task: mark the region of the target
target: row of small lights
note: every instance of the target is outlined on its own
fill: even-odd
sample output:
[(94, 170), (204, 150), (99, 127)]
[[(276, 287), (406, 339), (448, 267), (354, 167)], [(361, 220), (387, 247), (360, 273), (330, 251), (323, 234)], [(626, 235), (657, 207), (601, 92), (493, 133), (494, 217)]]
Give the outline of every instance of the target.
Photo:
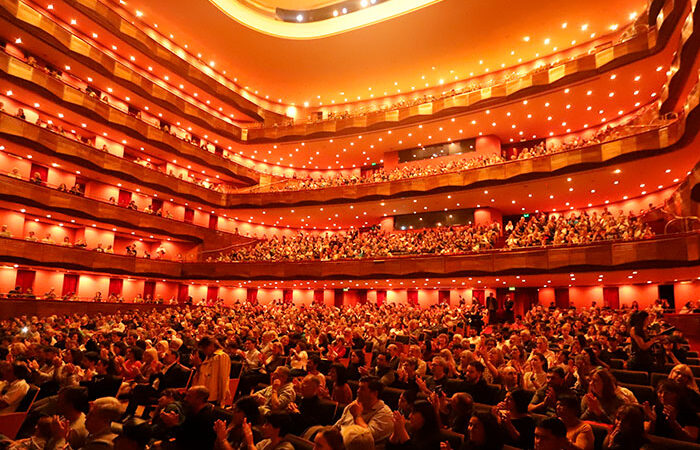
[[(261, 226), (276, 229), (302, 230), (309, 231), (343, 231), (344, 229), (335, 222), (328, 226), (319, 225), (315, 226), (307, 225), (305, 221), (313, 219), (323, 221), (323, 217), (319, 218), (317, 214), (311, 212), (298, 220), (303, 223), (300, 228), (282, 224), (286, 218), (281, 214), (273, 223), (259, 222), (254, 222), (254, 216), (244, 217), (235, 216), (234, 220), (247, 223), (254, 226)], [(650, 191), (645, 182), (639, 185), (641, 190), (640, 194), (625, 195), (619, 200), (613, 202), (605, 200), (597, 204), (589, 202), (584, 206), (576, 208), (568, 201), (561, 207), (551, 209), (552, 213), (571, 211), (580, 209), (604, 207), (609, 205), (652, 194), (669, 188), (681, 182), (681, 178), (675, 177), (666, 185), (658, 185), (654, 191)], [(489, 196), (489, 191), (484, 189), (483, 194), (486, 198), (484, 205), (477, 201), (476, 208), (488, 207), (496, 202), (495, 198)], [(355, 205), (351, 205), (347, 207), (351, 217), (354, 212), (357, 220), (368, 215), (368, 211), (356, 212)], [(620, 168), (612, 171), (613, 185), (619, 185), (619, 176), (622, 172)], [(382, 216), (377, 215), (378, 219), (396, 214), (407, 214), (394, 209), (383, 213), (379, 212)], [(414, 210), (412, 214), (434, 211), (427, 205), (421, 210)], [(331, 212), (333, 216), (325, 217), (329, 221), (339, 218), (340, 214)], [(553, 200), (557, 197), (553, 194), (546, 194), (545, 200)], [(664, 174), (669, 176), (673, 170), (665, 168)], [(597, 189), (590, 189), (588, 193), (593, 194), (597, 193)], [(461, 203), (457, 202), (453, 208), (462, 208)], [(367, 226), (372, 225), (369, 221), (365, 221), (361, 226)], [(318, 213), (324, 213), (325, 207), (319, 207)], [(569, 176), (566, 181), (570, 184), (574, 179)], [(296, 213), (296, 209), (290, 209), (290, 215)], [(529, 199), (533, 198), (533, 193), (526, 194)], [(356, 225), (351, 225), (348, 230), (356, 229)], [(518, 204), (516, 200), (510, 200), (512, 205)], [(381, 202), (380, 206), (385, 207), (387, 202)], [(261, 215), (267, 215), (267, 210), (263, 210)], [(533, 212), (538, 215), (541, 211), (537, 209)], [(448, 212), (450, 208), (444, 208), (442, 212)], [(570, 187), (567, 192), (573, 192), (574, 188)], [(526, 212), (526, 208), (522, 206), (521, 211)], [(448, 195), (446, 199), (451, 199), (453, 195)], [(417, 203), (418, 199), (414, 199), (412, 203)], [(686, 176), (691, 174), (686, 172)], [(430, 200), (426, 200), (429, 205)]]
[[(236, 156), (240, 155), (242, 162), (249, 164), (251, 167), (255, 165), (255, 159), (243, 156), (243, 150), (239, 153), (233, 152)], [(287, 169), (283, 166), (277, 165), (269, 169), (269, 172), (274, 172), (275, 169)], [(366, 165), (370, 165), (371, 158), (367, 155), (366, 160)], [(634, 76), (634, 81), (637, 82), (641, 79), (640, 75)], [(311, 156), (308, 161), (309, 167), (313, 162), (313, 156)], [(618, 76), (614, 74), (610, 76), (610, 80), (615, 80)], [(398, 138), (397, 144), (402, 146), (403, 140)], [(521, 140), (523, 139), (524, 131), (520, 131), (519, 134)], [(310, 170), (312, 167), (307, 168), (305, 163), (300, 168)], [(615, 91), (609, 93), (609, 97), (611, 98), (615, 95)], [(588, 96), (592, 95), (593, 91), (588, 89), (587, 94)], [(376, 142), (382, 142), (384, 138), (383, 137), (379, 137)], [(566, 104), (566, 110), (571, 109), (571, 104)], [(654, 92), (650, 94), (652, 98), (656, 98), (656, 93)], [(445, 140), (448, 142), (452, 142), (453, 138), (449, 137)], [(341, 170), (348, 169), (351, 167), (340, 166)], [(640, 92), (638, 89), (634, 91), (634, 95), (638, 95)], [(605, 123), (607, 120), (605, 117), (601, 119), (601, 123)], [(634, 106), (636, 107), (640, 106), (641, 102), (636, 102)], [(412, 137), (413, 132), (408, 132), (407, 137)], [(563, 91), (568, 94), (570, 91), (569, 87)], [(352, 140), (349, 145), (352, 147), (356, 144)], [(108, 87), (106, 92), (112, 93), (112, 89)], [(549, 102), (544, 103), (545, 108), (550, 106)], [(589, 125), (584, 123), (583, 129), (587, 129)], [(266, 157), (261, 161), (268, 165)], [(553, 120), (551, 115), (546, 118), (549, 121)], [(472, 120), (471, 124), (476, 126), (476, 120)], [(657, 71), (663, 70), (662, 66), (657, 67)], [(496, 127), (496, 122), (491, 122), (492, 127)], [(554, 136), (554, 131), (550, 131), (549, 136)], [(370, 149), (374, 149), (374, 144), (369, 144)], [(624, 111), (618, 111), (618, 116), (622, 115)], [(301, 142), (300, 146), (304, 147), (307, 143)], [(524, 100), (522, 105), (527, 105), (528, 101)], [(279, 165), (284, 158), (284, 157), (280, 156)], [(585, 110), (590, 111), (592, 107), (588, 106)], [(532, 114), (528, 114), (528, 119), (532, 119)], [(571, 132), (571, 128), (567, 128), (566, 133)], [(353, 164), (351, 168), (356, 168), (358, 164)], [(334, 170), (332, 166), (328, 166), (328, 170)], [(507, 111), (506, 116), (510, 117), (511, 113)], [(419, 141), (417, 146), (422, 148), (422, 145)], [(294, 168), (294, 166), (290, 163), (288, 168)], [(515, 130), (516, 125), (514, 123), (511, 127)], [(566, 122), (562, 122), (562, 127), (566, 126)], [(462, 134), (464, 130), (460, 129), (458, 133)], [(333, 143), (334, 139), (330, 139), (328, 143)], [(274, 145), (272, 149), (277, 149), (278, 145)], [(295, 147), (295, 151), (299, 152), (299, 147)], [(343, 149), (343, 153), (347, 152), (347, 147)], [(259, 150), (254, 150), (253, 153), (257, 154)], [(490, 114), (490, 110), (486, 110), (486, 114)], [(419, 129), (423, 128), (423, 125), (418, 125)], [(483, 136), (483, 132), (479, 132), (479, 136)], [(514, 139), (510, 137), (510, 142), (514, 142)], [(232, 152), (232, 147), (230, 146), (227, 148)], [(268, 150), (268, 154), (272, 154), (272, 150)], [(316, 155), (320, 155), (320, 151), (316, 151)], [(363, 155), (367, 154), (367, 151), (362, 151)], [(289, 153), (289, 157), (293, 157), (293, 153)], [(336, 154), (336, 158), (340, 158), (340, 154)], [(340, 164), (340, 160), (336, 160), (336, 164)], [(450, 120), (455, 123), (455, 117)], [(393, 134), (390, 129), (387, 134)], [(362, 139), (362, 134), (356, 137)], [(440, 127), (439, 131), (443, 131), (443, 127)], [(598, 113), (603, 114), (603, 109)], [(176, 122), (179, 127), (181, 122)], [(378, 162), (383, 164), (383, 159)], [(149, 110), (148, 106), (146, 106), (145, 110)], [(192, 131), (191, 126), (187, 130)], [(205, 139), (208, 139), (208, 135), (205, 135)], [(315, 169), (319, 169), (319, 166), (315, 166)], [(161, 112), (158, 116), (163, 117)], [(537, 134), (531, 137), (536, 138)], [(432, 139), (432, 135), (427, 138)], [(218, 139), (214, 142), (218, 144)], [(127, 101), (130, 99), (127, 96)]]
[[(160, 199), (157, 193), (149, 194), (141, 192), (141, 188), (135, 188), (134, 190), (135, 194), (147, 198), (151, 197), (155, 199)], [(231, 218), (229, 218), (227, 213), (218, 213), (214, 210), (210, 210), (210, 214), (219, 216), (221, 218), (237, 224), (238, 222)], [(63, 170), (58, 163), (51, 163), (51, 165), (54, 169)], [(169, 202), (174, 206), (178, 207), (173, 198), (169, 198)], [(30, 160), (34, 159), (32, 154), (27, 154), (25, 157)], [(5, 146), (0, 144), (0, 152), (5, 151)], [(8, 155), (12, 155), (22, 160), (21, 156), (10, 154), (12, 153), (5, 153)], [(75, 175), (81, 175), (81, 170), (75, 170)], [(190, 208), (189, 202), (184, 202), (184, 207)], [(115, 187), (122, 188), (123, 186), (120, 181)], [(200, 205), (197, 209), (205, 213)], [(227, 232), (224, 230), (220, 230), (218, 231)]]
[[(70, 219), (70, 223), (77, 227), (92, 228), (105, 231), (110, 231), (117, 233), (118, 229), (115, 227), (110, 228), (95, 224), (96, 223), (89, 224), (77, 223), (75, 219)], [(51, 225), (55, 222), (61, 228), (65, 227), (64, 223), (58, 219), (53, 218), (52, 214), (46, 214), (45, 216), (46, 220), (41, 220), (38, 217), (33, 219), (33, 222), (38, 223), (42, 222)], [(152, 239), (159, 240), (151, 234), (148, 238), (136, 236), (136, 232), (122, 231), (126, 234), (129, 234), (143, 243), (143, 239)], [(21, 208), (19, 212), (30, 216), (35, 214), (29, 213), (28, 214), (26, 208)], [(25, 218), (26, 221), (32, 221), (32, 218)], [(165, 240), (172, 241), (169, 237)]]
[[(594, 39), (597, 35), (595, 32), (589, 33), (589, 24), (585, 23), (580, 26), (581, 32), (586, 33), (586, 39)], [(207, 63), (202, 57), (201, 53), (198, 53), (196, 58), (213, 69), (217, 64), (212, 60)], [(341, 8), (333, 12), (334, 18), (348, 13), (347, 8)], [(256, 96), (261, 99), (258, 91), (245, 86), (243, 88), (248, 94)], [(375, 4), (377, 0), (362, 0), (361, 4), (362, 8)], [(137, 19), (142, 19), (146, 15), (141, 11), (136, 9), (134, 13)], [(619, 24), (613, 24), (608, 27), (609, 32), (615, 32), (620, 28)], [(175, 45), (173, 34), (169, 34), (169, 38), (158, 32), (164, 39), (170, 41), (171, 44)], [(638, 17), (638, 13), (633, 12), (628, 17), (631, 22)], [(550, 45), (552, 42), (552, 38), (543, 38), (543, 45)], [(299, 14), (296, 18), (298, 22), (304, 22), (305, 18), (303, 14)], [(443, 85), (445, 82), (445, 77), (440, 77), (436, 83), (438, 85)], [(535, 42), (528, 36), (523, 36), (523, 42)], [(450, 78), (459, 79), (458, 75), (454, 75), (454, 70), (450, 70)], [(561, 24), (561, 29), (567, 29), (569, 26), (568, 21)], [(396, 81), (393, 86), (397, 88), (397, 92), (402, 93)], [(124, 6), (128, 5), (126, 1), (120, 0), (119, 3)], [(310, 102), (308, 101), (303, 102), (305, 107), (310, 107)], [(277, 103), (284, 105), (282, 98), (278, 98)], [(489, 73), (491, 69), (487, 67), (484, 69), (484, 73)], [(554, 52), (558, 51), (558, 47), (554, 46), (552, 50)], [(577, 45), (577, 41), (573, 40), (570, 45)], [(512, 56), (516, 55), (513, 49), (509, 54)], [(540, 58), (540, 53), (536, 52), (535, 58)], [(505, 68), (507, 63), (501, 63), (501, 68)], [(421, 81), (426, 79), (425, 75), (421, 75)], [(470, 77), (474, 77), (474, 72), (470, 72)], [(265, 95), (265, 100), (269, 100), (269, 95)], [(517, 63), (521, 63), (523, 59), (519, 58)], [(425, 87), (429, 87), (430, 83), (425, 83)], [(154, 28), (158, 29), (158, 25), (154, 24)], [(293, 106), (297, 103), (293, 102), (289, 105)], [(483, 65), (483, 60), (480, 60), (480, 65)], [(344, 91), (339, 94), (344, 96)], [(388, 91), (383, 94), (388, 96)], [(358, 95), (357, 100), (362, 100)], [(223, 75), (226, 75), (226, 71), (223, 71)], [(316, 99), (321, 100), (320, 95)], [(235, 77), (234, 82), (239, 80)], [(373, 91), (371, 86), (368, 90)], [(188, 45), (183, 45), (187, 49)], [(414, 86), (411, 90), (416, 90)], [(344, 101), (349, 101), (346, 97)], [(323, 105), (322, 101), (319, 106)], [(431, 69), (435, 70), (435, 66)], [(335, 103), (334, 99), (331, 103)]]
[[(243, 159), (248, 159), (252, 162), (248, 163), (254, 165), (255, 163), (251, 161), (255, 161), (255, 160), (251, 158), (247, 158), (243, 156), (242, 157), (243, 153), (241, 150), (240, 154)], [(311, 156), (308, 162), (309, 166), (311, 166), (313, 158)], [(554, 136), (554, 132), (550, 132), (550, 136)], [(263, 163), (267, 163), (267, 159), (263, 159)], [(306, 165), (302, 165), (302, 169), (306, 169)], [(341, 165), (340, 170), (345, 169), (345, 167)], [(331, 170), (333, 169), (332, 166), (329, 166), (328, 169)], [(231, 146), (228, 146), (229, 150), (233, 150)], [(279, 163), (280, 165), (282, 159), (283, 161), (283, 157), (281, 157)], [(371, 157), (366, 157), (367, 161), (369, 161)], [(336, 161), (336, 164), (340, 164), (340, 160)], [(352, 168), (357, 168), (357, 164), (356, 164), (352, 166), (354, 167)], [(289, 168), (293, 168), (293, 164), (292, 166), (290, 163)], [(108, 88), (108, 92), (112, 92), (110, 88)], [(285, 167), (281, 165), (277, 167), (283, 168)], [(319, 169), (319, 166), (315, 166), (316, 169)], [(162, 113), (158, 115), (162, 118)], [(495, 122), (491, 124), (493, 125), (491, 126), (495, 126)], [(187, 129), (191, 132), (191, 127)], [(520, 132), (521, 137), (523, 134), (523, 132)], [(448, 138), (448, 141), (451, 141), (451, 138)], [(144, 109), (148, 110), (148, 106)], [(207, 135), (206, 137), (205, 135), (205, 139), (208, 139)], [(373, 144), (369, 147), (373, 148)], [(380, 163), (384, 162), (380, 159)], [(302, 141), (302, 146), (305, 145)], [(255, 150), (254, 153), (257, 153), (257, 150)], [(271, 151), (268, 151), (269, 154), (271, 154)], [(178, 122), (178, 127), (180, 124), (180, 122)], [(512, 137), (511, 139), (511, 143), (513, 141)], [(291, 152), (290, 154), (290, 158), (292, 156)], [(567, 133), (569, 130), (571, 129), (567, 129)], [(218, 143), (218, 140), (214, 142)], [(351, 145), (355, 145), (352, 142)], [(317, 152), (317, 155), (321, 153)], [(366, 151), (362, 153), (366, 154)], [(336, 155), (337, 158), (340, 155)], [(298, 151), (298, 148), (295, 150)], [(590, 92), (589, 90), (589, 94), (590, 96)], [(128, 98), (127, 96), (127, 100), (128, 102)], [(343, 150), (346, 151), (346, 149)], [(233, 153), (236, 154), (236, 152)], [(274, 170), (274, 169), (275, 168), (271, 169)], [(380, 140), (381, 142), (381, 137)]]
[[(321, 151), (317, 150), (314, 155), (310, 156), (306, 164), (298, 165), (290, 164), (286, 166), (281, 164), (285, 157), (280, 155), (277, 163), (268, 162), (267, 158), (260, 159), (259, 153), (265, 150), (252, 150), (253, 156), (243, 156), (252, 160), (268, 165), (268, 172), (272, 173), (290, 169), (327, 170), (317, 165), (313, 167), (314, 157), (321, 155)], [(414, 131), (407, 131), (405, 136), (402, 136), (400, 130), (388, 130), (385, 135), (379, 135), (374, 143), (368, 144), (369, 149), (374, 149), (376, 145), (391, 145), (388, 139), (393, 139), (394, 145), (403, 146), (406, 140), (413, 138)], [(626, 113), (622, 110), (612, 113), (613, 117), (604, 117), (605, 110), (601, 109), (597, 112), (601, 116), (598, 123), (592, 125), (588, 123), (583, 124), (582, 128), (587, 129), (592, 126), (601, 126), (612, 120), (622, 117)], [(448, 136), (441, 137), (430, 135), (426, 139), (435, 142), (451, 142), (463, 139), (464, 129), (460, 127), (457, 131), (458, 136), (451, 135), (447, 130)], [(511, 124), (511, 133), (517, 133), (514, 138), (509, 138), (509, 142), (514, 143), (516, 138), (522, 140), (539, 138), (537, 134), (527, 135), (524, 130), (518, 130), (516, 124)], [(343, 138), (350, 141), (347, 145), (343, 147), (342, 151), (335, 154), (335, 158), (340, 158), (341, 153), (348, 153), (349, 147), (353, 147), (357, 144), (354, 139), (362, 140), (364, 135), (353, 137)], [(552, 137), (559, 133), (571, 133), (573, 130), (568, 122), (561, 122), (561, 130), (557, 131), (552, 130), (544, 136)], [(345, 170), (358, 167), (358, 163), (351, 166), (341, 165), (338, 169), (328, 165), (328, 170)], [(371, 157), (367, 156), (367, 150), (363, 150), (362, 155), (366, 157), (363, 163), (368, 167), (371, 163)], [(306, 146), (306, 142), (302, 142), (298, 145), (290, 144), (295, 147), (293, 152), (298, 153), (300, 149)], [(563, 113), (573, 113), (574, 105), (566, 104)], [(271, 149), (267, 149), (267, 155), (272, 155), (274, 150), (278, 149), (280, 144), (274, 144)], [(415, 147), (424, 149), (423, 143), (417, 137)], [(635, 75), (632, 80), (635, 84), (641, 81), (642, 75)], [(633, 95), (638, 97), (641, 93), (641, 89), (633, 87)], [(482, 131), (473, 131), (474, 135), (482, 136), (490, 133)], [(606, 94), (609, 99), (614, 99), (616, 91), (611, 91)], [(492, 128), (498, 126), (496, 120), (483, 125), (488, 125)], [(593, 90), (589, 89), (585, 91), (588, 98), (594, 94)], [(642, 100), (634, 102), (634, 107), (639, 108), (642, 104)], [(590, 104), (585, 107), (585, 112), (591, 112), (593, 108)], [(650, 92), (650, 99), (654, 100), (657, 96), (656, 92)], [(549, 122), (553, 121), (553, 115), (549, 114), (545, 119)], [(617, 74), (611, 74), (610, 81), (618, 79)], [(468, 124), (474, 126), (478, 124), (477, 120), (471, 120)], [(521, 105), (526, 106), (532, 102), (524, 99)], [(544, 101), (544, 108), (550, 108), (550, 102)], [(571, 88), (567, 88), (562, 91), (566, 94), (571, 93)], [(535, 120), (533, 114), (529, 113), (526, 118)], [(326, 142), (332, 145), (337, 139), (330, 139)], [(512, 115), (510, 111), (506, 111), (506, 120)], [(663, 70), (663, 66), (657, 66), (656, 72)], [(438, 131), (443, 133), (444, 127), (439, 127)], [(293, 158), (295, 154), (290, 152), (288, 157)], [(488, 115), (492, 112), (488, 109), (484, 112)], [(452, 118), (449, 123), (455, 123), (456, 119)], [(423, 129), (423, 124), (417, 126), (418, 129)], [(335, 163), (340, 165), (340, 160), (336, 159)], [(383, 164), (383, 158), (377, 162)], [(388, 138), (389, 134), (393, 138)], [(239, 153), (243, 155), (243, 150)]]
[[(177, 86), (171, 83), (171, 75), (165, 74), (161, 79), (153, 73), (154, 68), (151, 64), (146, 67), (141, 67), (135, 66), (136, 60), (136, 56), (130, 55), (126, 60), (121, 62), (126, 65), (139, 68), (140, 75), (150, 79), (156, 76), (156, 81), (150, 80), (161, 87), (168, 86), (170, 92), (174, 93), (184, 100), (211, 114), (212, 116), (217, 117), (229, 123), (236, 115), (232, 113), (226, 114), (222, 106), (216, 107), (211, 105), (213, 99), (206, 99), (200, 98), (199, 92), (194, 91), (190, 98), (184, 90), (186, 86), (182, 83)], [(117, 45), (112, 44), (111, 46), (103, 47), (101, 51), (105, 54), (109, 55), (116, 60), (114, 51), (118, 50)], [(88, 33), (83, 33), (83, 37), (92, 42), (99, 46), (96, 40), (99, 36), (96, 32)], [(76, 19), (70, 19), (70, 26), (66, 25), (75, 36), (74, 30), (77, 30), (78, 23)], [(54, 11), (56, 7), (52, 4), (48, 4), (47, 10)], [(70, 66), (66, 65), (66, 71), (70, 71)], [(57, 20), (59, 20), (58, 16), (52, 16)], [(221, 105), (229, 106), (226, 103)]]

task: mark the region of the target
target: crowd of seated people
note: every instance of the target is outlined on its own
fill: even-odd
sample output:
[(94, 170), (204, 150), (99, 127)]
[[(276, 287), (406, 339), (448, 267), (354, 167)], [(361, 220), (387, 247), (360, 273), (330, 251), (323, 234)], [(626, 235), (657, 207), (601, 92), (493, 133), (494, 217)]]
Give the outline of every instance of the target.
[[(443, 255), (471, 253), (498, 248), (502, 230), (498, 222), (489, 225), (429, 228), (418, 230), (384, 232), (377, 227), (366, 230), (353, 230), (348, 232), (311, 234), (300, 232), (292, 236), (275, 237), (258, 241), (255, 245), (239, 247), (221, 254), (217, 259), (209, 258), (207, 262), (266, 261), (280, 261), (370, 259), (396, 256)], [(648, 239), (655, 236), (650, 227), (632, 213), (627, 214), (621, 211), (616, 215), (606, 210), (599, 214), (597, 212), (565, 215), (548, 215), (541, 213), (533, 216), (528, 220), (522, 218), (515, 226), (509, 221), (504, 230), (505, 249), (539, 246), (588, 244), (602, 241), (619, 240), (637, 240)]]
[(523, 217), (514, 226), (510, 221), (505, 225), (505, 231), (508, 235), (506, 242), (507, 248), (514, 248), (553, 245), (572, 245), (609, 240), (632, 240), (647, 239), (653, 236), (652, 230), (640, 218), (630, 214), (625, 214), (621, 211), (616, 215), (605, 209), (601, 214), (594, 212), (590, 214), (586, 213), (556, 216), (552, 215), (548, 217), (543, 214), (531, 216), (529, 220)]
[(295, 178), (289, 181), (272, 184), (268, 188), (273, 191), (290, 191), (320, 189), (329, 187), (388, 182), (469, 170), (503, 163), (509, 161), (529, 159), (607, 142), (642, 132), (648, 129), (640, 124), (649, 122), (652, 108), (644, 108), (635, 114), (633, 118), (623, 125), (602, 127), (593, 135), (587, 138), (575, 137), (565, 141), (547, 144), (543, 141), (530, 147), (524, 147), (506, 157), (497, 153), (472, 157), (468, 154), (463, 158), (435, 164), (417, 165), (403, 165), (388, 171), (382, 168), (370, 172), (363, 176), (338, 174), (332, 177), (304, 178)]
[[(674, 357), (683, 359), (668, 365), (666, 342), (685, 343), (681, 333), (668, 327), (655, 309), (569, 308), (535, 306), (523, 316), (501, 322), (492, 319), (483, 307), (461, 301), (459, 306), (437, 305), (422, 310), (405, 304), (368, 304), (339, 308), (315, 304), (297, 308), (275, 303), (263, 306), (244, 303), (206, 308), (174, 307), (152, 312), (36, 317), (17, 316), (0, 322), (0, 414), (15, 412), (34, 385), (39, 390), (16, 440), (8, 444), (11, 449), (145, 449), (289, 449), (302, 448), (337, 449), (501, 449), (504, 444), (523, 449), (659, 449), (698, 441), (700, 396), (693, 370), (700, 368), (685, 348)], [(630, 374), (658, 380), (641, 385), (619, 381)], [(642, 372), (623, 371), (625, 364)], [(650, 359), (640, 358), (640, 351), (649, 353)]]
[(436, 228), (402, 232), (382, 232), (377, 226), (365, 231), (357, 230), (332, 234), (313, 234), (299, 233), (291, 237), (284, 236), (260, 241), (253, 246), (239, 247), (221, 256), (216, 260), (225, 262), (240, 261), (287, 261), (355, 259), (377, 258), (405, 255), (423, 255), (452, 254), (472, 252), (493, 248), (500, 234), (500, 224), (494, 223), (487, 226), (469, 226)]

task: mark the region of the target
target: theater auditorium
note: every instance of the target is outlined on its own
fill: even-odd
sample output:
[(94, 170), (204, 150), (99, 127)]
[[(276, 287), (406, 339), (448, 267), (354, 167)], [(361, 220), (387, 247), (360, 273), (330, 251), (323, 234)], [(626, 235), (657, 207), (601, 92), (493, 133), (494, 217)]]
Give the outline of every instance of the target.
[(0, 0), (0, 450), (700, 450), (700, 13), (695, 0)]

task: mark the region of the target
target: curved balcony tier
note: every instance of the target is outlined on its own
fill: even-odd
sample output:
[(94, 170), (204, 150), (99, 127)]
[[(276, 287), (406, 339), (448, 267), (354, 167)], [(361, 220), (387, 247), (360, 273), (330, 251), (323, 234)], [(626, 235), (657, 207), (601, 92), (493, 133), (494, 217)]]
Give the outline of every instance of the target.
[(0, 196), (4, 201), (16, 203), (29, 207), (36, 207), (46, 211), (63, 213), (73, 217), (91, 220), (131, 229), (137, 229), (142, 232), (169, 236), (176, 239), (204, 245), (203, 250), (220, 248), (234, 244), (245, 244), (253, 240), (232, 233), (222, 232), (180, 221), (133, 210), (106, 202), (71, 194), (7, 176), (0, 175)]
[(59, 268), (71, 270), (81, 270), (105, 273), (164, 278), (180, 278), (182, 273), (182, 262), (158, 261), (130, 256), (100, 253), (90, 250), (60, 246), (7, 238), (0, 238), (0, 259), (9, 262)]
[[(237, 86), (227, 86), (223, 83), (215, 80), (213, 75), (207, 74), (153, 39), (136, 25), (126, 20), (106, 4), (96, 0), (63, 0), (66, 4), (88, 17), (94, 22), (107, 30), (120, 40), (130, 45), (144, 54), (154, 61), (171, 70), (198, 87), (223, 100), (234, 105), (242, 112), (258, 120), (277, 119), (284, 117), (277, 113), (267, 110), (246, 98), (233, 88)], [(230, 81), (226, 80), (226, 84), (234, 84)]]
[(675, 150), (697, 133), (697, 114), (692, 114), (691, 121), (682, 118), (662, 127), (639, 134), (612, 141), (527, 159), (517, 160), (461, 171), (386, 182), (372, 183), (294, 191), (283, 191), (241, 194), (231, 193), (227, 195), (227, 207), (232, 208), (281, 207), (356, 202), (425, 195), (498, 185), (559, 175), (584, 170), (588, 170), (625, 161), (652, 156)]
[(63, 136), (15, 117), (0, 112), (0, 137), (30, 149), (77, 163), (83, 167), (136, 183), (144, 187), (148, 187), (158, 192), (166, 193), (218, 208), (226, 202), (224, 194), (206, 188), (193, 183), (184, 182), (177, 178), (155, 170), (147, 168), (128, 160), (97, 149), (91, 146)]
[(681, 0), (667, 0), (659, 9), (656, 27), (623, 42), (543, 71), (532, 72), (522, 77), (497, 85), (409, 107), (369, 113), (365, 115), (313, 123), (302, 123), (291, 126), (257, 128), (247, 129), (245, 136), (247, 142), (258, 143), (337, 136), (392, 128), (398, 125), (417, 123), (429, 119), (461, 114), (485, 107), (493, 107), (527, 97), (582, 80), (647, 57), (663, 50), (683, 14), (688, 9), (688, 2)]
[(607, 271), (631, 268), (660, 268), (694, 266), (700, 264), (700, 232), (674, 235), (664, 235), (649, 240), (604, 242), (589, 245), (531, 248), (512, 250), (496, 250), (469, 254), (387, 258), (379, 260), (351, 260), (291, 262), (199, 263), (184, 263), (157, 261), (13, 239), (0, 238), (0, 261), (37, 266), (188, 280), (300, 280), (363, 279), (399, 279), (423, 277), (505, 275), (512, 274), (561, 273), (572, 271)]
[(249, 168), (188, 143), (145, 122), (77, 89), (65, 84), (41, 70), (35, 68), (5, 53), (0, 52), (0, 78), (6, 79), (12, 83), (38, 93), (44, 97), (76, 113), (102, 123), (106, 126), (116, 129), (134, 138), (148, 143), (167, 152), (163, 159), (169, 159), (174, 156), (192, 161), (234, 178), (246, 184), (254, 184), (259, 182), (260, 174)]
[(118, 83), (130, 91), (169, 111), (179, 115), (190, 122), (229, 139), (241, 141), (241, 128), (207, 112), (141, 75), (129, 67), (117, 61), (98, 49), (77, 38), (64, 28), (20, 2), (13, 0), (0, 0), (0, 17), (13, 26), (41, 40), (59, 54), (69, 57), (92, 70)]

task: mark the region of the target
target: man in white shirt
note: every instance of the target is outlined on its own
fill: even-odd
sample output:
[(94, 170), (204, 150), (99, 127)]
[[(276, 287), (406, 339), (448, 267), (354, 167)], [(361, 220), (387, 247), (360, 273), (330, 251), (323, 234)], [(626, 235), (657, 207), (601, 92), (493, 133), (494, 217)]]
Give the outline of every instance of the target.
[(18, 406), (29, 390), (29, 385), (25, 380), (29, 375), (29, 371), (27, 367), (17, 363), (13, 364), (3, 360), (0, 364), (0, 376), (3, 380), (0, 384), (0, 414), (3, 414), (15, 412)]
[(393, 415), (391, 410), (383, 401), (379, 399), (383, 386), (379, 380), (375, 377), (364, 377), (360, 381), (356, 400), (349, 404), (344, 410), (340, 419), (336, 422), (335, 426), (340, 428), (342, 433), (357, 426), (367, 429), (371, 432), (375, 445), (383, 445), (393, 431)]

